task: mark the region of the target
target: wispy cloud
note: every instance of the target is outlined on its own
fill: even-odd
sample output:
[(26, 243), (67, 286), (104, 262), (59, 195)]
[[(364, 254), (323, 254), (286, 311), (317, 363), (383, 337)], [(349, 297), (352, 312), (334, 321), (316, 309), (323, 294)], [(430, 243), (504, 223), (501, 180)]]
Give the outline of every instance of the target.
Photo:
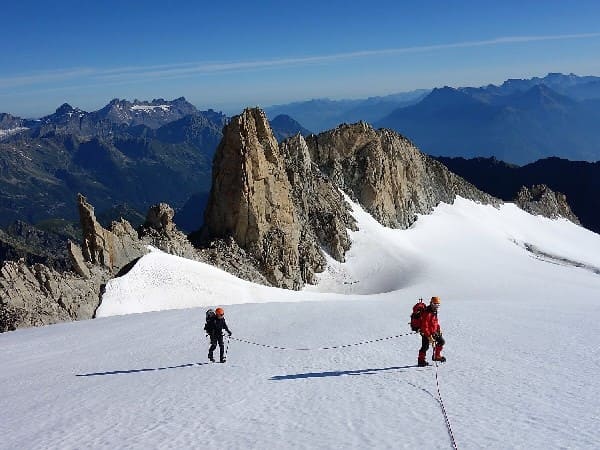
[(123, 84), (132, 82), (182, 78), (230, 72), (271, 69), (329, 63), (340, 61), (380, 56), (410, 54), (439, 51), (451, 49), (493, 46), (534, 42), (599, 38), (600, 33), (582, 33), (576, 34), (498, 37), (493, 39), (442, 44), (368, 50), (312, 56), (279, 58), (244, 61), (208, 62), (195, 62), (146, 66), (133, 66), (110, 68), (75, 68), (6, 77), (0, 77), (0, 89), (37, 85), (50, 85), (67, 82), (87, 85), (91, 83)]

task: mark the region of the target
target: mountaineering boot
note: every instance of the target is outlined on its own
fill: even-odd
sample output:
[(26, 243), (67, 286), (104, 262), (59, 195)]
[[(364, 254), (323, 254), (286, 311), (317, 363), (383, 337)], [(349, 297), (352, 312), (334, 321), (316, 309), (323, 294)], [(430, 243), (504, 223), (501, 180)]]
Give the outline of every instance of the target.
[(214, 362), (214, 358), (212, 352), (208, 354), (208, 359), (212, 362)]
[(419, 350), (418, 357), (418, 366), (421, 367), (427, 366), (428, 364), (426, 361), (426, 352), (420, 351)]
[(433, 361), (446, 362), (446, 358), (443, 356), (441, 356), (442, 346), (436, 346), (434, 350), (434, 355), (433, 353), (432, 359)]
[(226, 358), (225, 357), (221, 357), (220, 359), (220, 363), (224, 363), (226, 362)]

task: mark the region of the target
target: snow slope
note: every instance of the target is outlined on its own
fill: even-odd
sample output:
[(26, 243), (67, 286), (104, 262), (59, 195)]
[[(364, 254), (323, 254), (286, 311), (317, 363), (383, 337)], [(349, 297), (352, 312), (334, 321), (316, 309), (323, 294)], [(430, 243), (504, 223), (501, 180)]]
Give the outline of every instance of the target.
[[(320, 284), (297, 293), (242, 282), (213, 267), (152, 251), (125, 276), (109, 282), (97, 320), (15, 331), (0, 335), (0, 448), (359, 448), (452, 448), (438, 399), (434, 368), (414, 368), (420, 339), (413, 335), (334, 350), (280, 350), (230, 341), (227, 365), (206, 363), (207, 343), (201, 331), (205, 306), (226, 305), (226, 317), (235, 337), (278, 347), (311, 348), (352, 343), (407, 333), (410, 308), (417, 297), (441, 296), (440, 319), (446, 340), (447, 363), (438, 367), (440, 388), (458, 449), (554, 448), (598, 449), (600, 345), (597, 322), (600, 318), (600, 236), (569, 223), (530, 216), (509, 203), (498, 209), (459, 199), (452, 205), (441, 205), (430, 215), (420, 217), (411, 230), (386, 230), (355, 205), (360, 231), (352, 233), (353, 246), (344, 265), (332, 261)], [(195, 306), (200, 308), (125, 315), (129, 313)]]

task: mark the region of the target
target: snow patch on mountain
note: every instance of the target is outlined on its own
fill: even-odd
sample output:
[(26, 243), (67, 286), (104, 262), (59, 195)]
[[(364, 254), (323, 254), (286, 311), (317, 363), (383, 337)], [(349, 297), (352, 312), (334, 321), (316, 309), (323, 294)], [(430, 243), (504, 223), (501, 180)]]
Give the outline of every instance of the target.
[(148, 113), (151, 112), (155, 112), (156, 108), (166, 112), (170, 111), (171, 105), (132, 105), (130, 109), (134, 111), (140, 111)]
[(13, 127), (15, 128), (5, 129), (0, 129), (0, 139), (6, 138), (6, 137), (21, 133), (27, 130), (29, 128), (25, 127)]

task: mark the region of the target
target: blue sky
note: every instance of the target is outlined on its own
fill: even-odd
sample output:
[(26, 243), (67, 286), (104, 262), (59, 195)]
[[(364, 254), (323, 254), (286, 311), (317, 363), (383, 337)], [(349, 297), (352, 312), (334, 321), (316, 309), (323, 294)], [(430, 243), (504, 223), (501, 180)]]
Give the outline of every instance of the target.
[(311, 1), (293, 2), (219, 2), (91, 1), (87, 0), (47, 2), (4, 2), (0, 30), (0, 111), (33, 118), (51, 112), (64, 101), (87, 110), (96, 110), (115, 97), (131, 99), (174, 98), (182, 96), (201, 108), (213, 107), (232, 114), (249, 105), (268, 105), (312, 98), (358, 98), (440, 86), (477, 86), (510, 78), (542, 76), (549, 72), (571, 72), (581, 75), (600, 75), (600, 1), (453, 1), (387, 2)]

